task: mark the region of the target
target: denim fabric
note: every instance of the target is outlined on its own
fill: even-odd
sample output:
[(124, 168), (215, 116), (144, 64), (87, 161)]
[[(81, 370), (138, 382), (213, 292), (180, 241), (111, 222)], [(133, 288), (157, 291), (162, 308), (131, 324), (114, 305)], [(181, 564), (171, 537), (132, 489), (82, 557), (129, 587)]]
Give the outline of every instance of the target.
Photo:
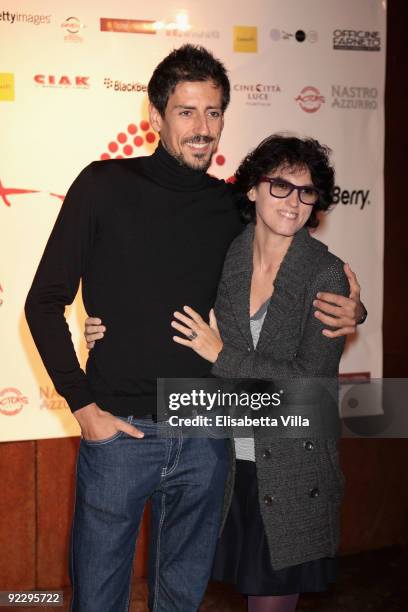
[(148, 577), (149, 591), (149, 609), (153, 612), (193, 612), (197, 610), (203, 597), (209, 577), (219, 530), (223, 505), (225, 483), (230, 465), (229, 447), (225, 439), (185, 438), (180, 430), (163, 423), (129, 417), (129, 421), (145, 433), (144, 439), (135, 439), (120, 431), (111, 438), (95, 442), (81, 439), (77, 465), (77, 486), (71, 550), (72, 612), (126, 612), (129, 604), (132, 565), (136, 539), (144, 507), (148, 499), (152, 499)]

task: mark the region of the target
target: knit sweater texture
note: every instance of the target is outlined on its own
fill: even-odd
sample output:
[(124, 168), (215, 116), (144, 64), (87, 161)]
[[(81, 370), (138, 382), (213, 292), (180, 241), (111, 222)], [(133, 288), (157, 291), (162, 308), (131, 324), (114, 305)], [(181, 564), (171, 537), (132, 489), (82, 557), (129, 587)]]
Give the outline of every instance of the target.
[[(206, 173), (183, 166), (159, 144), (152, 156), (93, 162), (81, 172), (69, 190), (49, 239), (26, 301), (26, 317), (36, 345), (55, 387), (74, 411), (92, 402), (118, 416), (144, 416), (156, 412), (156, 378), (161, 377), (206, 377), (212, 366), (193, 351), (174, 343), (171, 323), (174, 311), (188, 304), (206, 318), (214, 304), (217, 286), (228, 245), (242, 229), (230, 186)], [(80, 367), (64, 315), (65, 307), (73, 302), (81, 280), (83, 302), (88, 315), (100, 317), (107, 329), (104, 339), (97, 342), (88, 359), (85, 373)]]

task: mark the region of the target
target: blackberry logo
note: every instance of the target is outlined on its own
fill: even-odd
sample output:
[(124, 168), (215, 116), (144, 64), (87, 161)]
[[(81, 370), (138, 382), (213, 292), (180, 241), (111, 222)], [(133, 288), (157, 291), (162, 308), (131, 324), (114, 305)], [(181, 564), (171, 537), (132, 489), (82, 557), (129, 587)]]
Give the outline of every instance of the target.
[(115, 91), (124, 92), (143, 93), (147, 93), (147, 85), (139, 82), (124, 82), (120, 80), (114, 80), (108, 77), (104, 78), (104, 86), (108, 89), (112, 89)]
[(340, 203), (344, 205), (353, 205), (358, 206), (360, 210), (364, 209), (366, 205), (370, 205), (371, 203), (369, 199), (370, 194), (370, 190), (358, 189), (351, 190), (343, 189), (340, 186), (336, 185), (333, 192), (333, 204), (336, 205)]

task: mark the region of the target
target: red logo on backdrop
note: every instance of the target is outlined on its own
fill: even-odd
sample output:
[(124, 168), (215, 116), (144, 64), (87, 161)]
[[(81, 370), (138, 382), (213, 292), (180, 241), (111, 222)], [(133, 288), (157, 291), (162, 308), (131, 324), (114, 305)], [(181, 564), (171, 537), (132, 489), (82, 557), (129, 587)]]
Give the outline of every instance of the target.
[[(151, 144), (155, 142), (157, 138), (156, 134), (152, 130), (149, 121), (143, 119), (137, 126), (134, 122), (127, 126), (126, 130), (118, 133), (115, 139), (110, 141), (107, 146), (108, 151), (106, 151), (100, 155), (100, 160), (112, 159), (110, 158), (121, 159), (131, 156), (142, 146), (147, 143)], [(215, 164), (222, 166), (225, 162), (225, 157), (222, 155), (215, 155)]]
[(56, 75), (50, 75), (38, 74), (34, 76), (34, 81), (39, 85), (46, 87), (57, 87), (81, 89), (89, 89), (89, 76), (78, 76)]
[(302, 110), (308, 113), (313, 113), (318, 111), (323, 103), (325, 102), (325, 98), (316, 87), (311, 86), (307, 86), (302, 89), (300, 93), (295, 99), (295, 100), (299, 105)]
[(18, 389), (14, 388), (4, 388), (0, 393), (0, 413), (7, 416), (13, 416), (19, 413), (28, 402), (28, 398), (21, 393)]
[(127, 126), (126, 130), (118, 133), (115, 139), (110, 141), (107, 146), (108, 151), (101, 154), (99, 158), (103, 160), (112, 158), (119, 159), (133, 155), (135, 151), (146, 143), (151, 144), (155, 142), (156, 136), (151, 129), (150, 123), (146, 120), (141, 120), (138, 126), (134, 123), (132, 123)]
[[(6, 206), (11, 206), (11, 203), (9, 199), (10, 195), (22, 194), (35, 193), (41, 193), (41, 190), (35, 190), (15, 188), (8, 188), (4, 187), (0, 180), (0, 198)], [(49, 195), (63, 200), (65, 196), (49, 192)]]
[[(107, 150), (100, 155), (101, 160), (112, 159), (110, 158), (121, 159), (134, 155), (140, 147), (146, 144), (152, 144), (158, 139), (152, 129), (148, 120), (141, 120), (138, 124), (134, 123), (130, 123), (124, 131), (118, 133), (115, 138), (110, 141), (107, 146)], [(35, 193), (41, 193), (41, 190), (39, 190), (5, 187), (0, 180), (0, 198), (6, 206), (11, 206), (11, 202), (9, 198), (12, 195), (17, 195)], [(223, 154), (214, 154), (213, 161), (218, 166), (223, 166), (226, 160)], [(48, 192), (52, 196), (64, 201), (64, 195)], [(37, 75), (38, 78), (45, 78), (44, 75)]]

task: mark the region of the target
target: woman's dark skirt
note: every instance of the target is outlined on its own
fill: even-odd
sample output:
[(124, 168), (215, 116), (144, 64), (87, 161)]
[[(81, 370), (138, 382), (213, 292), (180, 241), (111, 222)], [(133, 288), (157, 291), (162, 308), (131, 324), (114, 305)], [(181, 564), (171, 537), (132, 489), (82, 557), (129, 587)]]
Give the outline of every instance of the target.
[(255, 463), (251, 461), (237, 460), (235, 486), (230, 510), (217, 549), (211, 579), (234, 584), (237, 590), (242, 594), (267, 596), (311, 592), (319, 592), (327, 590), (330, 584), (336, 581), (338, 565), (338, 558), (324, 558), (303, 563), (278, 570), (274, 570), (271, 565), (268, 545), (259, 506), (256, 470)]

